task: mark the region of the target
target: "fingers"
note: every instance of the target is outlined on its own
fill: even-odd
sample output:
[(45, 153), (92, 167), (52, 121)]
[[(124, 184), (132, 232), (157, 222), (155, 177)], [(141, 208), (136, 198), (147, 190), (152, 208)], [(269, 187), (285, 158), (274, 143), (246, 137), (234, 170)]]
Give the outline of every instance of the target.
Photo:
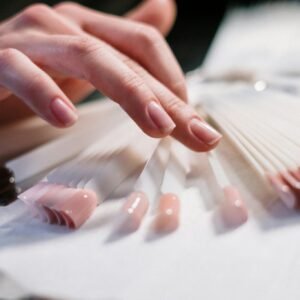
[(77, 116), (75, 112), (75, 108), (50, 77), (40, 69), (27, 57), (16, 49), (5, 49), (0, 51), (0, 85), (9, 90), (18, 97), (37, 114), (52, 124), (59, 127), (64, 127), (72, 125), (77, 120)]
[(194, 110), (180, 99), (166, 87), (135, 62), (103, 42), (85, 37), (63, 36), (40, 36), (32, 35), (30, 39), (33, 46), (29, 50), (25, 44), (13, 42), (14, 45), (18, 44), (19, 49), (36, 61), (43, 62), (45, 66), (70, 76), (80, 78), (88, 81), (99, 90), (112, 99), (119, 103), (122, 107), (141, 128), (146, 133), (155, 137), (164, 137), (173, 131), (172, 135), (190, 148), (196, 151), (207, 151), (216, 146), (221, 136), (198, 117)]
[[(42, 64), (46, 67), (62, 73), (67, 77), (71, 77), (85, 80), (89, 82), (96, 88), (104, 94), (121, 105), (122, 107), (139, 126), (148, 134), (155, 137), (162, 137), (167, 135), (174, 129), (174, 124), (171, 119), (163, 110), (159, 105), (158, 99), (144, 81), (132, 70), (112, 53), (105, 43), (92, 38), (74, 36), (58, 35), (45, 36), (43, 35), (32, 34), (30, 37), (31, 45), (28, 49), (27, 43), (22, 40), (17, 40), (11, 41), (12, 44), (38, 64)], [(164, 112), (165, 118), (160, 117)]]
[(167, 35), (173, 25), (176, 18), (176, 5), (174, 0), (145, 0), (139, 5), (131, 11), (126, 14), (125, 16), (130, 19), (136, 21), (145, 23), (153, 26), (159, 30), (163, 35)]
[(155, 77), (164, 84), (179, 97), (185, 101), (187, 100), (187, 93), (185, 79), (180, 67), (172, 52), (164, 39), (161, 35), (158, 30), (151, 26), (127, 20), (117, 17), (96, 12), (90, 9), (82, 7), (78, 5), (70, 4), (60, 5), (56, 8), (58, 12), (75, 21), (88, 33), (104, 41), (138, 62), (150, 72)]
[(3, 34), (18, 31), (33, 31), (46, 32), (50, 34), (56, 33), (65, 34), (80, 34), (81, 30), (73, 23), (69, 20), (63, 17), (57, 13), (54, 9), (50, 7), (45, 4), (37, 3), (39, 4), (33, 4), (29, 6), (6, 22), (5, 26), (0, 28), (0, 34)]
[(149, 86), (159, 100), (161, 105), (172, 119), (176, 126), (171, 135), (194, 151), (208, 151), (216, 147), (222, 136), (202, 119), (192, 107), (182, 101), (167, 88), (152, 76), (144, 69), (131, 59), (129, 59), (119, 52), (115, 54), (122, 60), (142, 78)]

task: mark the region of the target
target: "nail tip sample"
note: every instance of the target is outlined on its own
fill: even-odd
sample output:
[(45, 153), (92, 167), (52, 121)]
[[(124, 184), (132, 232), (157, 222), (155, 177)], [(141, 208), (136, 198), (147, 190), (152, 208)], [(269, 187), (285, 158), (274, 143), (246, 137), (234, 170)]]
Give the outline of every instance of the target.
[(170, 233), (174, 231), (178, 228), (179, 224), (180, 202), (178, 198), (175, 194), (171, 193), (166, 193), (161, 196), (159, 200), (158, 213), (155, 219), (154, 227), (157, 232), (160, 233)]
[(235, 187), (229, 186), (224, 189), (224, 199), (220, 206), (220, 210), (221, 216), (224, 222), (229, 226), (239, 226), (247, 222), (248, 218), (248, 211), (243, 201), (239, 192)]
[(278, 195), (285, 206), (290, 209), (294, 209), (295, 208), (297, 204), (297, 200), (295, 195), (290, 188), (284, 181), (281, 177), (282, 176), (278, 175), (267, 174), (267, 177), (269, 181)]
[(127, 198), (122, 208), (121, 215), (122, 213), (122, 225), (120, 229), (121, 230), (125, 232), (131, 232), (135, 231), (139, 228), (144, 217), (149, 207), (149, 202), (147, 196), (142, 192), (132, 192)]
[(147, 112), (149, 116), (150, 119), (155, 126), (159, 130), (163, 133), (165, 134), (170, 133), (175, 129), (176, 125), (172, 119), (167, 113), (159, 104), (154, 101), (152, 101), (148, 104), (147, 108)]

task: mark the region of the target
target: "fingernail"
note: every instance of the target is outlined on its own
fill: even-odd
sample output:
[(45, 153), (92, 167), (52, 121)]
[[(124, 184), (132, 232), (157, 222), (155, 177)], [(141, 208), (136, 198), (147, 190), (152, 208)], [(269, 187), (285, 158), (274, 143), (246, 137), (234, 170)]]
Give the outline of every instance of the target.
[(52, 112), (55, 116), (58, 121), (63, 124), (68, 126), (73, 124), (77, 121), (78, 117), (75, 111), (75, 107), (73, 110), (71, 106), (70, 106), (63, 100), (59, 98), (55, 98), (52, 102), (50, 107), (51, 107)]
[(198, 119), (192, 119), (190, 122), (189, 126), (192, 133), (197, 139), (204, 143), (209, 145), (213, 145), (219, 141), (222, 137), (222, 135), (206, 123)]
[(176, 126), (172, 119), (171, 118), (160, 105), (153, 101), (148, 104), (148, 105), (147, 109), (149, 116), (152, 121), (156, 126), (161, 131), (164, 133), (170, 133)]

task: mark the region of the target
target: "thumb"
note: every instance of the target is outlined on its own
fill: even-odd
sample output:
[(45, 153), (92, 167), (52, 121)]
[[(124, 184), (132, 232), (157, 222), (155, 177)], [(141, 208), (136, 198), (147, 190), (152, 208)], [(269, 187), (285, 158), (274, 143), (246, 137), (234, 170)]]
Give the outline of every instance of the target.
[(146, 23), (155, 27), (164, 35), (167, 35), (173, 25), (176, 18), (176, 5), (174, 0), (145, 0), (135, 8), (127, 13), (125, 16), (132, 20), (141, 22)]

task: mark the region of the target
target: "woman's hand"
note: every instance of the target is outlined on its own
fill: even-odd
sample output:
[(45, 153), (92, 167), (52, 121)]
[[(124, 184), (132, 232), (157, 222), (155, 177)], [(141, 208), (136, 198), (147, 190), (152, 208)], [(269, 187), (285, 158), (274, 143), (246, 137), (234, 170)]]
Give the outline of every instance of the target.
[(171, 0), (147, 0), (124, 18), (114, 16), (98, 12), (73, 3), (62, 3), (52, 8), (41, 4), (31, 6), (10, 19), (0, 23), (0, 123), (24, 115), (24, 103), (37, 114), (55, 126), (64, 127), (72, 125), (77, 119), (76, 110), (72, 103), (81, 100), (95, 88), (119, 104), (146, 134), (156, 137), (161, 137), (171, 134), (180, 141), (196, 151), (206, 151), (214, 147), (221, 138), (220, 134), (207, 125), (186, 102), (187, 94), (184, 76), (176, 60), (163, 37), (172, 26), (175, 16), (175, 3)]

